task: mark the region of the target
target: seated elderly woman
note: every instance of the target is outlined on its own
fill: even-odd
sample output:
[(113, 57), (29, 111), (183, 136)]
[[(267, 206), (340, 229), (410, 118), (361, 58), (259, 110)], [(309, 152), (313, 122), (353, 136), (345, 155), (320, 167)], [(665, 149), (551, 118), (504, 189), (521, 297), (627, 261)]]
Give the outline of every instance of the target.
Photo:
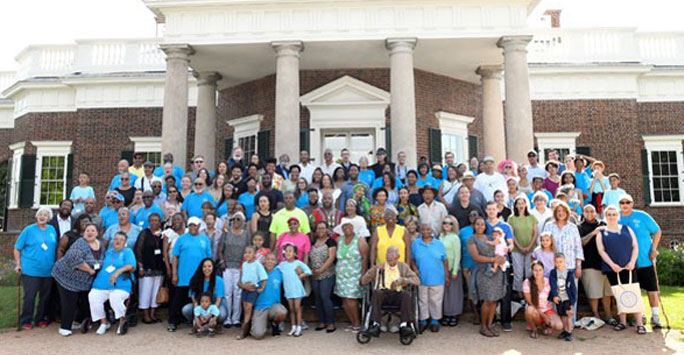
[(410, 334), (411, 330), (409, 323), (411, 319), (412, 305), (411, 297), (407, 286), (412, 285), (416, 286), (420, 285), (420, 280), (417, 274), (412, 270), (408, 264), (399, 261), (400, 250), (395, 246), (388, 246), (386, 254), (386, 263), (377, 264), (366, 272), (361, 279), (362, 284), (367, 284), (375, 281), (374, 290), (371, 297), (372, 310), (371, 315), (371, 323), (367, 331), (371, 335), (378, 336), (380, 331), (380, 322), (382, 315), (382, 305), (392, 305), (400, 307), (401, 315), (400, 334), (402, 337)]
[(126, 320), (126, 306), (125, 302), (129, 297), (134, 283), (133, 276), (133, 272), (136, 267), (136, 261), (134, 253), (131, 249), (126, 247), (127, 239), (126, 233), (119, 231), (115, 235), (112, 243), (113, 247), (106, 251), (102, 267), (93, 282), (92, 288), (88, 296), (91, 314), (93, 322), (101, 321), (96, 333), (103, 336), (111, 326), (107, 319), (104, 304), (108, 300), (111, 307), (114, 312), (115, 318), (119, 320), (117, 334), (122, 335), (126, 333), (128, 328)]

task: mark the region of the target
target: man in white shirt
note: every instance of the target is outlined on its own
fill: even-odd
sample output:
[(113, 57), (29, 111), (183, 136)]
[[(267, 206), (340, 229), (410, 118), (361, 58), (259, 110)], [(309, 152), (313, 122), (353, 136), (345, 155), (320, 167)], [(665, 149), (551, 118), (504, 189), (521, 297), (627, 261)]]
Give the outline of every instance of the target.
[(300, 153), (300, 161), (299, 165), (301, 170), (300, 176), (306, 179), (309, 184), (312, 178), (313, 173), (316, 167), (311, 164), (309, 160), (309, 152), (303, 149)]
[(406, 163), (406, 154), (404, 151), (400, 151), (397, 155), (397, 163), (395, 167), (395, 177), (399, 179), (402, 183), (406, 184), (406, 175), (407, 173), (410, 169)]
[(538, 176), (542, 178), (546, 178), (547, 172), (538, 164), (538, 153), (534, 150), (530, 150), (527, 154), (528, 161), (527, 172), (528, 170), (527, 177), (527, 181), (531, 184), (535, 176)]
[(327, 174), (331, 176), (332, 177), (334, 173), (334, 170), (341, 166), (340, 165), (334, 161), (333, 156), (332, 150), (328, 148), (326, 148), (324, 152), (324, 162), (321, 164), (321, 168), (323, 172), (323, 174)]
[(424, 202), (417, 208), (421, 224), (429, 224), (435, 236), (441, 235), (440, 234), (443, 219), (449, 214), (443, 203), (434, 200), (438, 193), (438, 190), (433, 187), (427, 185), (419, 190)]
[(482, 162), (483, 172), (477, 175), (474, 188), (482, 192), (487, 201), (493, 201), (494, 197), (494, 191), (501, 190), (504, 195), (504, 201), (509, 197), (507, 195), (508, 191), (506, 181), (503, 175), (495, 171), (495, 165), (493, 157), (489, 156), (485, 156)]
[(144, 175), (139, 178), (135, 182), (133, 186), (138, 190), (142, 190), (144, 192), (148, 191), (152, 191), (152, 187), (151, 182), (154, 180), (161, 180), (153, 174), (155, 168), (153, 163), (147, 160), (143, 165), (144, 171)]

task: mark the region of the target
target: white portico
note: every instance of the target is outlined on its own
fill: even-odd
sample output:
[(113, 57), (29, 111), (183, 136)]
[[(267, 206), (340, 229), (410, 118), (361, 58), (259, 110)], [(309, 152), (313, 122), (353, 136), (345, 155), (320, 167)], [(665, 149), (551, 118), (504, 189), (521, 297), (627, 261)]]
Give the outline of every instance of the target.
[[(427, 127), (417, 116), (421, 102), (417, 102), (414, 71), (418, 69), (483, 86), (481, 101), (472, 105), (482, 105), (484, 136), (507, 140), (507, 151), (490, 151), (502, 144), (484, 144), (485, 153), (522, 161), (526, 151), (534, 146), (526, 53), (526, 45), (531, 40), (525, 19), (538, 2), (531, 0), (473, 1), (457, 0), (416, 1), (396, 0), (337, 1), (309, 0), (272, 1), (258, 0), (200, 1), (196, 0), (147, 0), (146, 4), (166, 26), (162, 48), (167, 52), (166, 93), (174, 98), (164, 101), (164, 128), (170, 122), (177, 127), (187, 115), (186, 85), (184, 65), (200, 73), (201, 94), (210, 95), (211, 84), (202, 79), (202, 73), (212, 73), (217, 91), (275, 74), (273, 144), (275, 156), (286, 153), (295, 161), (300, 147), (300, 104), (310, 112), (310, 151), (313, 158), (319, 158), (323, 148), (359, 143), (350, 147), (356, 155), (385, 145), (385, 109), (390, 108), (392, 152), (405, 151), (410, 165), (416, 165), (420, 136), (417, 132)], [(302, 93), (299, 73), (303, 70), (324, 70), (354, 68), (390, 68), (389, 92), (350, 77), (334, 78), (331, 82), (307, 93)], [(209, 111), (216, 109), (216, 100), (199, 98), (195, 140), (195, 153), (213, 157), (212, 142), (196, 143), (212, 133), (208, 130), (218, 121)], [(171, 129), (163, 129), (163, 141), (174, 142), (163, 149), (185, 156), (183, 143)], [(501, 91), (495, 89), (502, 77), (506, 83), (506, 107), (502, 108)], [(503, 111), (508, 117), (503, 138)], [(504, 68), (503, 75), (491, 70), (498, 66)], [(265, 113), (249, 111), (248, 115)], [(266, 117), (262, 125), (271, 121)]]

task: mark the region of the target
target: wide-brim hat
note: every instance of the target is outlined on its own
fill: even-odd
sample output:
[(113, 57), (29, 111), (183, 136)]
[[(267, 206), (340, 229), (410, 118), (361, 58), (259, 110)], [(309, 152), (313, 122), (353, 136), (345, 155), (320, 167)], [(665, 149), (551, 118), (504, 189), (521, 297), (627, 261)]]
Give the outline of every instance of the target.
[(426, 191), (431, 189), (436, 196), (439, 192), (436, 188), (431, 186), (432, 185), (427, 185), (419, 189), (419, 194), (421, 195)]

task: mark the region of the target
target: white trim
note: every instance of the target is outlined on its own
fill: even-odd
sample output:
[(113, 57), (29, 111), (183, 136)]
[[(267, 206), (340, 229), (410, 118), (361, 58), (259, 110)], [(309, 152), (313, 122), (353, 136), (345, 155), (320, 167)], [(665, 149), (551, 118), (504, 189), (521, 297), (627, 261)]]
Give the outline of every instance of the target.
[[(465, 116), (444, 111), (435, 112), (435, 117), (438, 119), (442, 137), (446, 135), (459, 136), (463, 138), (461, 142), (463, 157), (455, 156), (456, 162), (467, 161), (469, 155), (468, 132), (468, 125), (474, 121), (474, 117)], [(446, 152), (447, 152), (443, 143), (441, 155), (444, 156)]]
[(162, 152), (162, 138), (154, 136), (144, 137), (138, 136), (136, 137), (129, 137), (134, 144), (134, 152)]
[(260, 129), (260, 124), (263, 119), (263, 114), (255, 114), (227, 121), (229, 126), (233, 127), (233, 147), (237, 146), (239, 138), (250, 136), (257, 136)]
[[(661, 207), (684, 206), (684, 164), (683, 147), (684, 135), (642, 135), (647, 153), (647, 160), (649, 172), (649, 187), (651, 199), (650, 207)], [(675, 151), (677, 162), (677, 166), (679, 186), (679, 192), (680, 202), (655, 202), (651, 153), (654, 151)]]
[(24, 153), (26, 143), (27, 142), (23, 141), (9, 145), (9, 149), (13, 152), (12, 157), (12, 170), (10, 173), (10, 191), (8, 205), (8, 209), (14, 209), (18, 208), (19, 193), (20, 187), (19, 188), (21, 173), (21, 163), (22, 157)]
[(545, 155), (545, 149), (568, 149), (572, 155), (576, 153), (576, 139), (580, 136), (581, 132), (553, 132), (549, 133), (543, 132), (539, 132), (534, 134), (537, 140), (538, 151), (540, 152), (540, 164), (544, 165)]
[[(42, 158), (48, 156), (64, 156), (64, 163), (63, 188), (64, 194), (63, 198), (66, 198), (68, 188), (67, 184), (68, 164), (68, 156), (71, 152), (72, 145), (72, 141), (32, 141), (30, 143), (36, 147), (36, 159), (34, 197), (34, 201), (33, 208), (37, 208), (41, 206), (40, 202), (42, 167)], [(51, 208), (57, 208), (59, 205), (46, 205)]]

